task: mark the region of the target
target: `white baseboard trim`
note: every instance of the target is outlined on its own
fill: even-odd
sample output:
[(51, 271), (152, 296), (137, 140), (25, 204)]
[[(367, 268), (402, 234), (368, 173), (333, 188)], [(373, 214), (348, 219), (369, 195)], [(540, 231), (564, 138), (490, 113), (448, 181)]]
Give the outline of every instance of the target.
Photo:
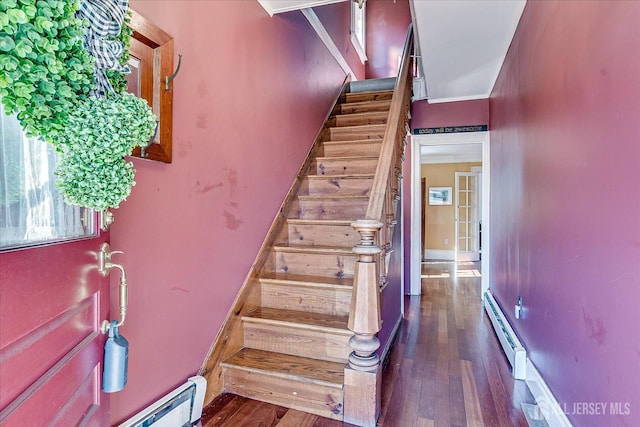
[(560, 405), (531, 361), (527, 359), (527, 376), (526, 381), (527, 385), (546, 421), (550, 427), (573, 427), (568, 419), (563, 409)]
[(402, 322), (403, 318), (402, 313), (397, 320), (395, 325), (389, 338), (381, 354), (380, 355), (380, 359), (382, 365), (384, 362), (388, 356), (392, 346), (394, 343), (400, 326)]
[(455, 250), (446, 250), (424, 249), (424, 259), (446, 260), (450, 260), (455, 261)]
[(486, 291), (483, 298), (485, 310), (491, 322), (497, 337), (502, 347), (504, 352), (512, 367), (512, 372), (515, 379), (524, 380), (527, 378), (527, 355), (526, 350), (522, 344), (490, 291)]

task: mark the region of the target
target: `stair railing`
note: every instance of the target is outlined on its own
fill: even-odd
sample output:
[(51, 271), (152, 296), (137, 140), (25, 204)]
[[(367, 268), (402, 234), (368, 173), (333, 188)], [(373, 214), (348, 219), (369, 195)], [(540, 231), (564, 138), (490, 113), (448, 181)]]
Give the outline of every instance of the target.
[(386, 285), (387, 263), (390, 252), (393, 227), (396, 223), (395, 213), (400, 197), (399, 190), (406, 140), (412, 89), (413, 59), (413, 27), (409, 26), (399, 72), (392, 99), (378, 163), (372, 185), (366, 216), (352, 223), (352, 227), (360, 233), (361, 241), (353, 250), (358, 257), (355, 268), (352, 301), (348, 324), (349, 328), (354, 334), (350, 341), (352, 351), (345, 372), (344, 407), (344, 421), (363, 426), (375, 426), (380, 409), (380, 360), (376, 352), (381, 343), (376, 335), (381, 330), (380, 291)]

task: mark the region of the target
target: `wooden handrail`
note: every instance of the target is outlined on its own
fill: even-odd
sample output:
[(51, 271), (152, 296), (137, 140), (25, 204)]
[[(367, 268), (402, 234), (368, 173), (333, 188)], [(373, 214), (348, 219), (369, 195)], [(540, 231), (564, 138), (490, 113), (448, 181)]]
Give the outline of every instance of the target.
[(396, 206), (399, 199), (399, 178), (401, 174), (412, 86), (413, 27), (409, 26), (400, 68), (393, 94), (380, 154), (373, 182), (365, 218), (356, 221), (351, 225), (361, 236), (360, 242), (353, 250), (357, 257), (354, 275), (351, 308), (349, 316), (348, 327), (354, 334), (350, 341), (351, 352), (345, 371), (344, 398), (344, 421), (361, 426), (375, 426), (380, 411), (381, 381), (380, 361), (377, 351), (381, 343), (376, 335), (381, 329), (380, 290), (386, 281), (386, 262), (391, 249), (392, 230), (395, 223)]
[(366, 215), (366, 219), (375, 220), (386, 222), (382, 217), (385, 200), (389, 184), (389, 179), (392, 171), (392, 165), (394, 158), (394, 152), (397, 147), (396, 143), (399, 131), (404, 132), (404, 123), (403, 112), (410, 101), (411, 87), (411, 67), (413, 43), (413, 26), (410, 24), (404, 47), (401, 65), (394, 90), (386, 128), (382, 144), (381, 153), (376, 170)]

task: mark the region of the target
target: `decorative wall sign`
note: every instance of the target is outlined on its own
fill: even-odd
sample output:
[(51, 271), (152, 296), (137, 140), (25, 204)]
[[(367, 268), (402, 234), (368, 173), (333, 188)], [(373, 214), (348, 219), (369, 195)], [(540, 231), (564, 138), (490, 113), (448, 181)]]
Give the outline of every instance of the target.
[(452, 205), (452, 187), (429, 187), (429, 205)]
[(413, 134), (416, 135), (440, 134), (451, 133), (479, 132), (488, 131), (488, 126), (486, 125), (469, 125), (465, 126), (440, 127), (428, 128), (415, 128)]

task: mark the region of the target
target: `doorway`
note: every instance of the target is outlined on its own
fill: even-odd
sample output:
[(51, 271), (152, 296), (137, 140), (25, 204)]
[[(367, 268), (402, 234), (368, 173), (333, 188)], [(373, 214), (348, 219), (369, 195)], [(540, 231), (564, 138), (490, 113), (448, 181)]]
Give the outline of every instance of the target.
[(481, 266), (482, 272), (481, 295), (489, 289), (490, 267), (490, 248), (489, 244), (490, 228), (489, 218), (490, 182), (490, 167), (489, 132), (471, 132), (467, 133), (459, 133), (424, 135), (413, 135), (411, 141), (411, 205), (410, 228), (411, 241), (410, 248), (410, 289), (408, 290), (411, 295), (419, 295), (421, 291), (421, 263), (423, 255), (423, 251), (421, 246), (422, 238), (418, 238), (422, 226), (421, 221), (423, 208), (422, 203), (421, 186), (422, 152), (425, 148), (435, 153), (447, 152), (454, 148), (459, 148), (463, 145), (473, 145), (481, 150), (482, 172), (478, 177), (478, 193), (481, 200), (482, 210), (478, 217), (482, 224), (482, 232), (478, 231), (477, 240), (478, 250), (482, 249)]

